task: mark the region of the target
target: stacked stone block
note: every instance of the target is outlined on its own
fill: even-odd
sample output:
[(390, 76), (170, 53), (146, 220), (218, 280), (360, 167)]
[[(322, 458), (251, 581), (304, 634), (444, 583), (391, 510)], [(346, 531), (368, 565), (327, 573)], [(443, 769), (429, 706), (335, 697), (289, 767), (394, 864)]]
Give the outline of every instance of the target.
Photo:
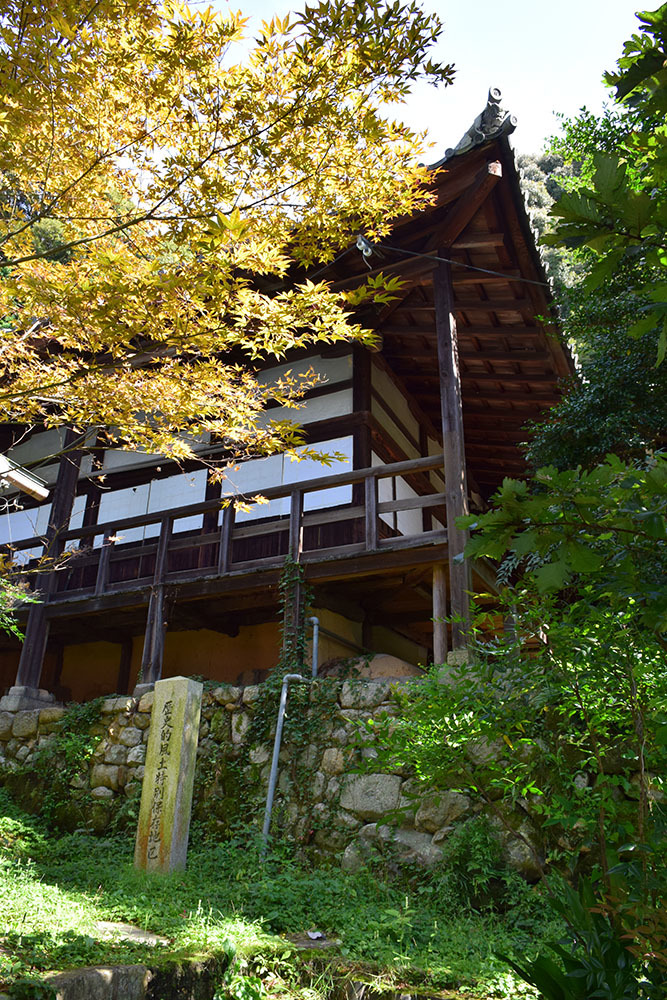
[[(483, 810), (482, 804), (454, 791), (424, 792), (408, 773), (358, 773), (359, 763), (371, 764), (375, 753), (369, 740), (359, 741), (359, 720), (397, 714), (391, 680), (355, 679), (337, 683), (337, 699), (329, 718), (318, 721), (318, 742), (299, 750), (299, 761), (310, 775), (306, 795), (290, 781), (290, 761), (296, 751), (288, 743), (282, 748), (278, 798), (284, 829), (299, 843), (321, 855), (339, 854), (344, 869), (355, 870), (373, 850), (389, 851), (397, 859), (430, 867), (442, 857), (442, 844), (457, 826)], [(101, 705), (100, 719), (92, 731), (100, 737), (91, 761), (72, 781), (72, 794), (80, 802), (93, 828), (103, 831), (123, 801), (140, 794), (154, 695), (149, 692), (138, 700), (131, 697), (109, 697)], [(250, 817), (259, 827), (270, 766), (271, 744), (249, 744), (253, 712), (260, 696), (259, 686), (238, 687), (223, 685), (204, 691), (197, 753), (203, 765), (212, 754), (227, 761), (242, 761), (244, 792), (251, 784), (256, 790)], [(33, 753), (53, 739), (65, 709), (54, 707), (31, 711), (0, 713), (0, 778), (21, 766), (29, 767)], [(527, 851), (514, 866), (534, 877), (534, 862)], [(199, 792), (215, 796), (214, 788)]]

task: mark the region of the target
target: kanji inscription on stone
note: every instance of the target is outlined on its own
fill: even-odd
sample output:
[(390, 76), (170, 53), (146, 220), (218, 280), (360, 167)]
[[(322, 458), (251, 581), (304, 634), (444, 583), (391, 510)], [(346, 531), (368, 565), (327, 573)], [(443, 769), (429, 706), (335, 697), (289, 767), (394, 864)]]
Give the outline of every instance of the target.
[(173, 677), (156, 682), (142, 791), (135, 849), (135, 866), (150, 871), (168, 872), (185, 868), (186, 862), (203, 685), (189, 678)]

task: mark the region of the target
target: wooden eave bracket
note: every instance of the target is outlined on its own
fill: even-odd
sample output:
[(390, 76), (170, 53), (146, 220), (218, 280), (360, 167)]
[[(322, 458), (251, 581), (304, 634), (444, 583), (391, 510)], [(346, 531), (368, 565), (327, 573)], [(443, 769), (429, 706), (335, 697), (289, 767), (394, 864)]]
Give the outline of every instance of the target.
[(493, 161), (488, 163), (479, 171), (470, 187), (460, 196), (451, 212), (446, 217), (442, 226), (432, 240), (433, 245), (448, 248), (454, 243), (474, 217), (491, 192), (502, 177), (502, 166), (500, 161)]
[[(498, 161), (493, 161), (484, 165), (475, 177), (472, 183), (458, 199), (455, 205), (424, 249), (424, 253), (428, 254), (440, 248), (449, 248), (468, 225), (502, 176), (502, 164)], [(331, 285), (331, 291), (340, 291), (352, 287), (380, 274), (398, 274), (402, 277), (413, 280), (437, 267), (437, 261), (416, 257), (407, 257), (337, 281)]]

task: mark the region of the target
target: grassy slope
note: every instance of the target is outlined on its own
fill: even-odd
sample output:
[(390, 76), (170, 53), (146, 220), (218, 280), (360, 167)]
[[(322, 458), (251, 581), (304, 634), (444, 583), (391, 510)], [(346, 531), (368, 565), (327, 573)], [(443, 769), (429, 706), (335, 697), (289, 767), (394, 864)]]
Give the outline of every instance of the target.
[[(345, 875), (336, 869), (316, 869), (290, 859), (291, 848), (261, 864), (254, 845), (242, 840), (216, 844), (193, 835), (187, 871), (167, 877), (149, 876), (132, 868), (132, 835), (101, 839), (85, 833), (50, 837), (38, 820), (22, 814), (0, 793), (0, 984), (44, 970), (110, 962), (137, 962), (147, 959), (144, 946), (96, 941), (95, 920), (127, 921), (169, 938), (170, 946), (149, 951), (153, 960), (213, 954), (233, 945), (241, 959), (236, 968), (248, 973), (259, 970), (274, 992), (299, 993), (298, 982), (327, 990), (321, 962), (309, 970), (281, 936), (317, 928), (341, 942), (338, 954), (346, 968), (379, 973), (386, 982), (411, 982), (429, 989), (459, 989), (467, 996), (516, 998), (527, 994), (509, 979), (493, 951), (523, 952), (535, 950), (545, 929), (539, 925), (540, 904), (534, 893), (513, 882), (505, 893), (505, 916), (464, 907), (446, 876), (434, 875), (391, 884), (378, 870)], [(245, 1000), (243, 979), (231, 992)]]

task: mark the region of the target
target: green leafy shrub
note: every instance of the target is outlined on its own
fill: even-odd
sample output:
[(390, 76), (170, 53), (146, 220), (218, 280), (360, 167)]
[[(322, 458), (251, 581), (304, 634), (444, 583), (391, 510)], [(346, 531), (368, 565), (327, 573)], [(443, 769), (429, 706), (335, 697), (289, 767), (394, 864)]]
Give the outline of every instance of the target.
[(72, 786), (72, 781), (83, 772), (87, 778), (88, 766), (102, 734), (94, 732), (95, 723), (99, 722), (102, 698), (90, 702), (70, 705), (49, 742), (35, 751), (31, 760), (7, 775), (6, 782), (8, 787), (20, 802), (28, 806), (32, 811), (39, 812), (50, 824), (66, 828), (86, 823), (86, 811)]

